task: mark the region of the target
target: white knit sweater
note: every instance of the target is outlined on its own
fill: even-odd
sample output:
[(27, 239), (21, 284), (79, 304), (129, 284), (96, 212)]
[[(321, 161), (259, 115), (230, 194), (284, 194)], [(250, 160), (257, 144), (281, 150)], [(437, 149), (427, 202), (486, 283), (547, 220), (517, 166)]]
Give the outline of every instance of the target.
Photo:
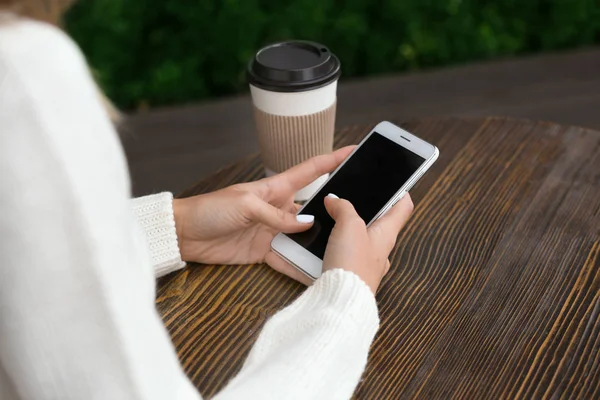
[[(80, 51), (63, 32), (43, 24), (25, 21), (0, 22), (0, 396), (1, 400), (26, 399), (111, 399), (200, 399), (200, 394), (183, 373), (168, 335), (154, 307), (155, 277), (182, 268), (174, 226), (171, 194), (161, 194), (131, 201), (126, 164), (119, 140), (100, 102)], [(364, 369), (370, 344), (379, 325), (375, 299), (366, 285), (355, 275), (338, 269), (326, 273), (294, 303), (268, 320), (241, 371), (216, 398), (221, 399), (348, 399), (352, 394)]]

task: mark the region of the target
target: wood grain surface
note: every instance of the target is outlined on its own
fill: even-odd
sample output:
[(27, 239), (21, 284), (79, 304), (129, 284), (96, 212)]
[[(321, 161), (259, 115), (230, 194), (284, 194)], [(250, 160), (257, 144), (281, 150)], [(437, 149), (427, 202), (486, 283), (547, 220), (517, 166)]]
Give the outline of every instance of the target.
[[(542, 122), (500, 118), (419, 120), (399, 124), (438, 146), (442, 156), (411, 193), (416, 209), (391, 256), (392, 266), (377, 295), (382, 325), (372, 346), (368, 366), (355, 395), (356, 399), (451, 398), (478, 399), (503, 398), (600, 398), (600, 132)], [(160, 281), (156, 304), (172, 337), (185, 370), (204, 396), (211, 397), (237, 373), (266, 320), (301, 294), (304, 287), (262, 265), (242, 266), (191, 266)], [(182, 197), (202, 193), (235, 183), (261, 178), (262, 168), (258, 156), (250, 157), (183, 192)], [(337, 132), (336, 147), (358, 142), (372, 127), (356, 125)]]

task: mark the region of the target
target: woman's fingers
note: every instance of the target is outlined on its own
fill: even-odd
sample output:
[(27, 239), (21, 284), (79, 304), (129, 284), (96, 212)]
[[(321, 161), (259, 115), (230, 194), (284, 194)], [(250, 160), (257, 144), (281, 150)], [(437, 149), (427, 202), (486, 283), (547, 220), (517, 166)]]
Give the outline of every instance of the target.
[(357, 213), (353, 205), (348, 200), (340, 199), (335, 194), (329, 194), (324, 201), (325, 207), (330, 216), (335, 220), (336, 226), (339, 224), (347, 224), (354, 223), (361, 224), (364, 228), (364, 222)]
[(375, 293), (383, 275), (385, 265), (380, 260), (379, 252), (375, 251), (364, 222), (360, 217), (351, 203), (343, 199), (327, 196), (325, 200), (325, 206), (329, 214), (335, 221), (334, 227), (329, 237), (323, 260), (323, 269), (340, 268), (354, 273), (360, 277), (371, 289)]
[(273, 206), (265, 201), (256, 196), (251, 195), (243, 200), (250, 212), (250, 219), (254, 222), (259, 222), (280, 232), (291, 233), (301, 232), (310, 228), (313, 224), (314, 220), (314, 216), (304, 214), (296, 215), (296, 213), (286, 211)]
[(290, 203), (289, 203), (283, 208), (285, 209), (296, 214), (298, 214), (298, 213), (302, 207), (302, 205), (292, 202)]
[(298, 270), (279, 256), (273, 252), (269, 252), (265, 258), (265, 262), (269, 265), (275, 270), (291, 278), (308, 286), (312, 284), (312, 280)]
[(277, 197), (282, 194), (293, 193), (303, 188), (321, 176), (335, 170), (347, 157), (352, 152), (356, 146), (347, 146), (329, 154), (314, 157), (282, 173), (267, 179), (266, 181), (269, 187), (272, 197)]
[(373, 223), (369, 228), (369, 235), (371, 236), (373, 243), (378, 246), (383, 246), (383, 251), (386, 252), (385, 256), (387, 257), (395, 245), (397, 237), (400, 231), (409, 219), (414, 207), (410, 196), (408, 193), (382, 217)]

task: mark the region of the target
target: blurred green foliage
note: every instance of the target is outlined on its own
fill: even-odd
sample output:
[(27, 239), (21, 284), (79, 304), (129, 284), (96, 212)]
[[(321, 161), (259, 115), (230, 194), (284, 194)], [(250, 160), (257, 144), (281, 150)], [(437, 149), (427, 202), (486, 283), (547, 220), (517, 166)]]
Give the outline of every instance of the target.
[(260, 0), (104, 0), (100, 1), (80, 0), (68, 14), (65, 23), (67, 30), (82, 47), (101, 84), (111, 98), (121, 107), (128, 109), (139, 107), (182, 103), (246, 90), (244, 68), (256, 49), (267, 43), (288, 39), (314, 40), (326, 44), (342, 61), (343, 77), (361, 76), (438, 66), (503, 56), (582, 46), (600, 42), (600, 0)]

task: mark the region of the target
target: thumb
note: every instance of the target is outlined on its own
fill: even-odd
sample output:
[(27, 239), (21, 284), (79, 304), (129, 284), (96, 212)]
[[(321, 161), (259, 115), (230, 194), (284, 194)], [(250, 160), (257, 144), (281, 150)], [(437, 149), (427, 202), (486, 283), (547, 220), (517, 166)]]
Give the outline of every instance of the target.
[(364, 222), (357, 213), (353, 205), (349, 201), (339, 198), (333, 194), (328, 194), (325, 199), (325, 206), (330, 216), (335, 220), (336, 224), (343, 224), (351, 222), (358, 222), (359, 219), (364, 225)]
[(253, 197), (251, 201), (248, 202), (252, 221), (258, 222), (278, 231), (286, 233), (293, 233), (305, 231), (311, 227), (314, 221), (314, 216), (310, 215), (297, 215), (294, 213), (288, 212), (273, 206), (267, 202), (257, 197)]

